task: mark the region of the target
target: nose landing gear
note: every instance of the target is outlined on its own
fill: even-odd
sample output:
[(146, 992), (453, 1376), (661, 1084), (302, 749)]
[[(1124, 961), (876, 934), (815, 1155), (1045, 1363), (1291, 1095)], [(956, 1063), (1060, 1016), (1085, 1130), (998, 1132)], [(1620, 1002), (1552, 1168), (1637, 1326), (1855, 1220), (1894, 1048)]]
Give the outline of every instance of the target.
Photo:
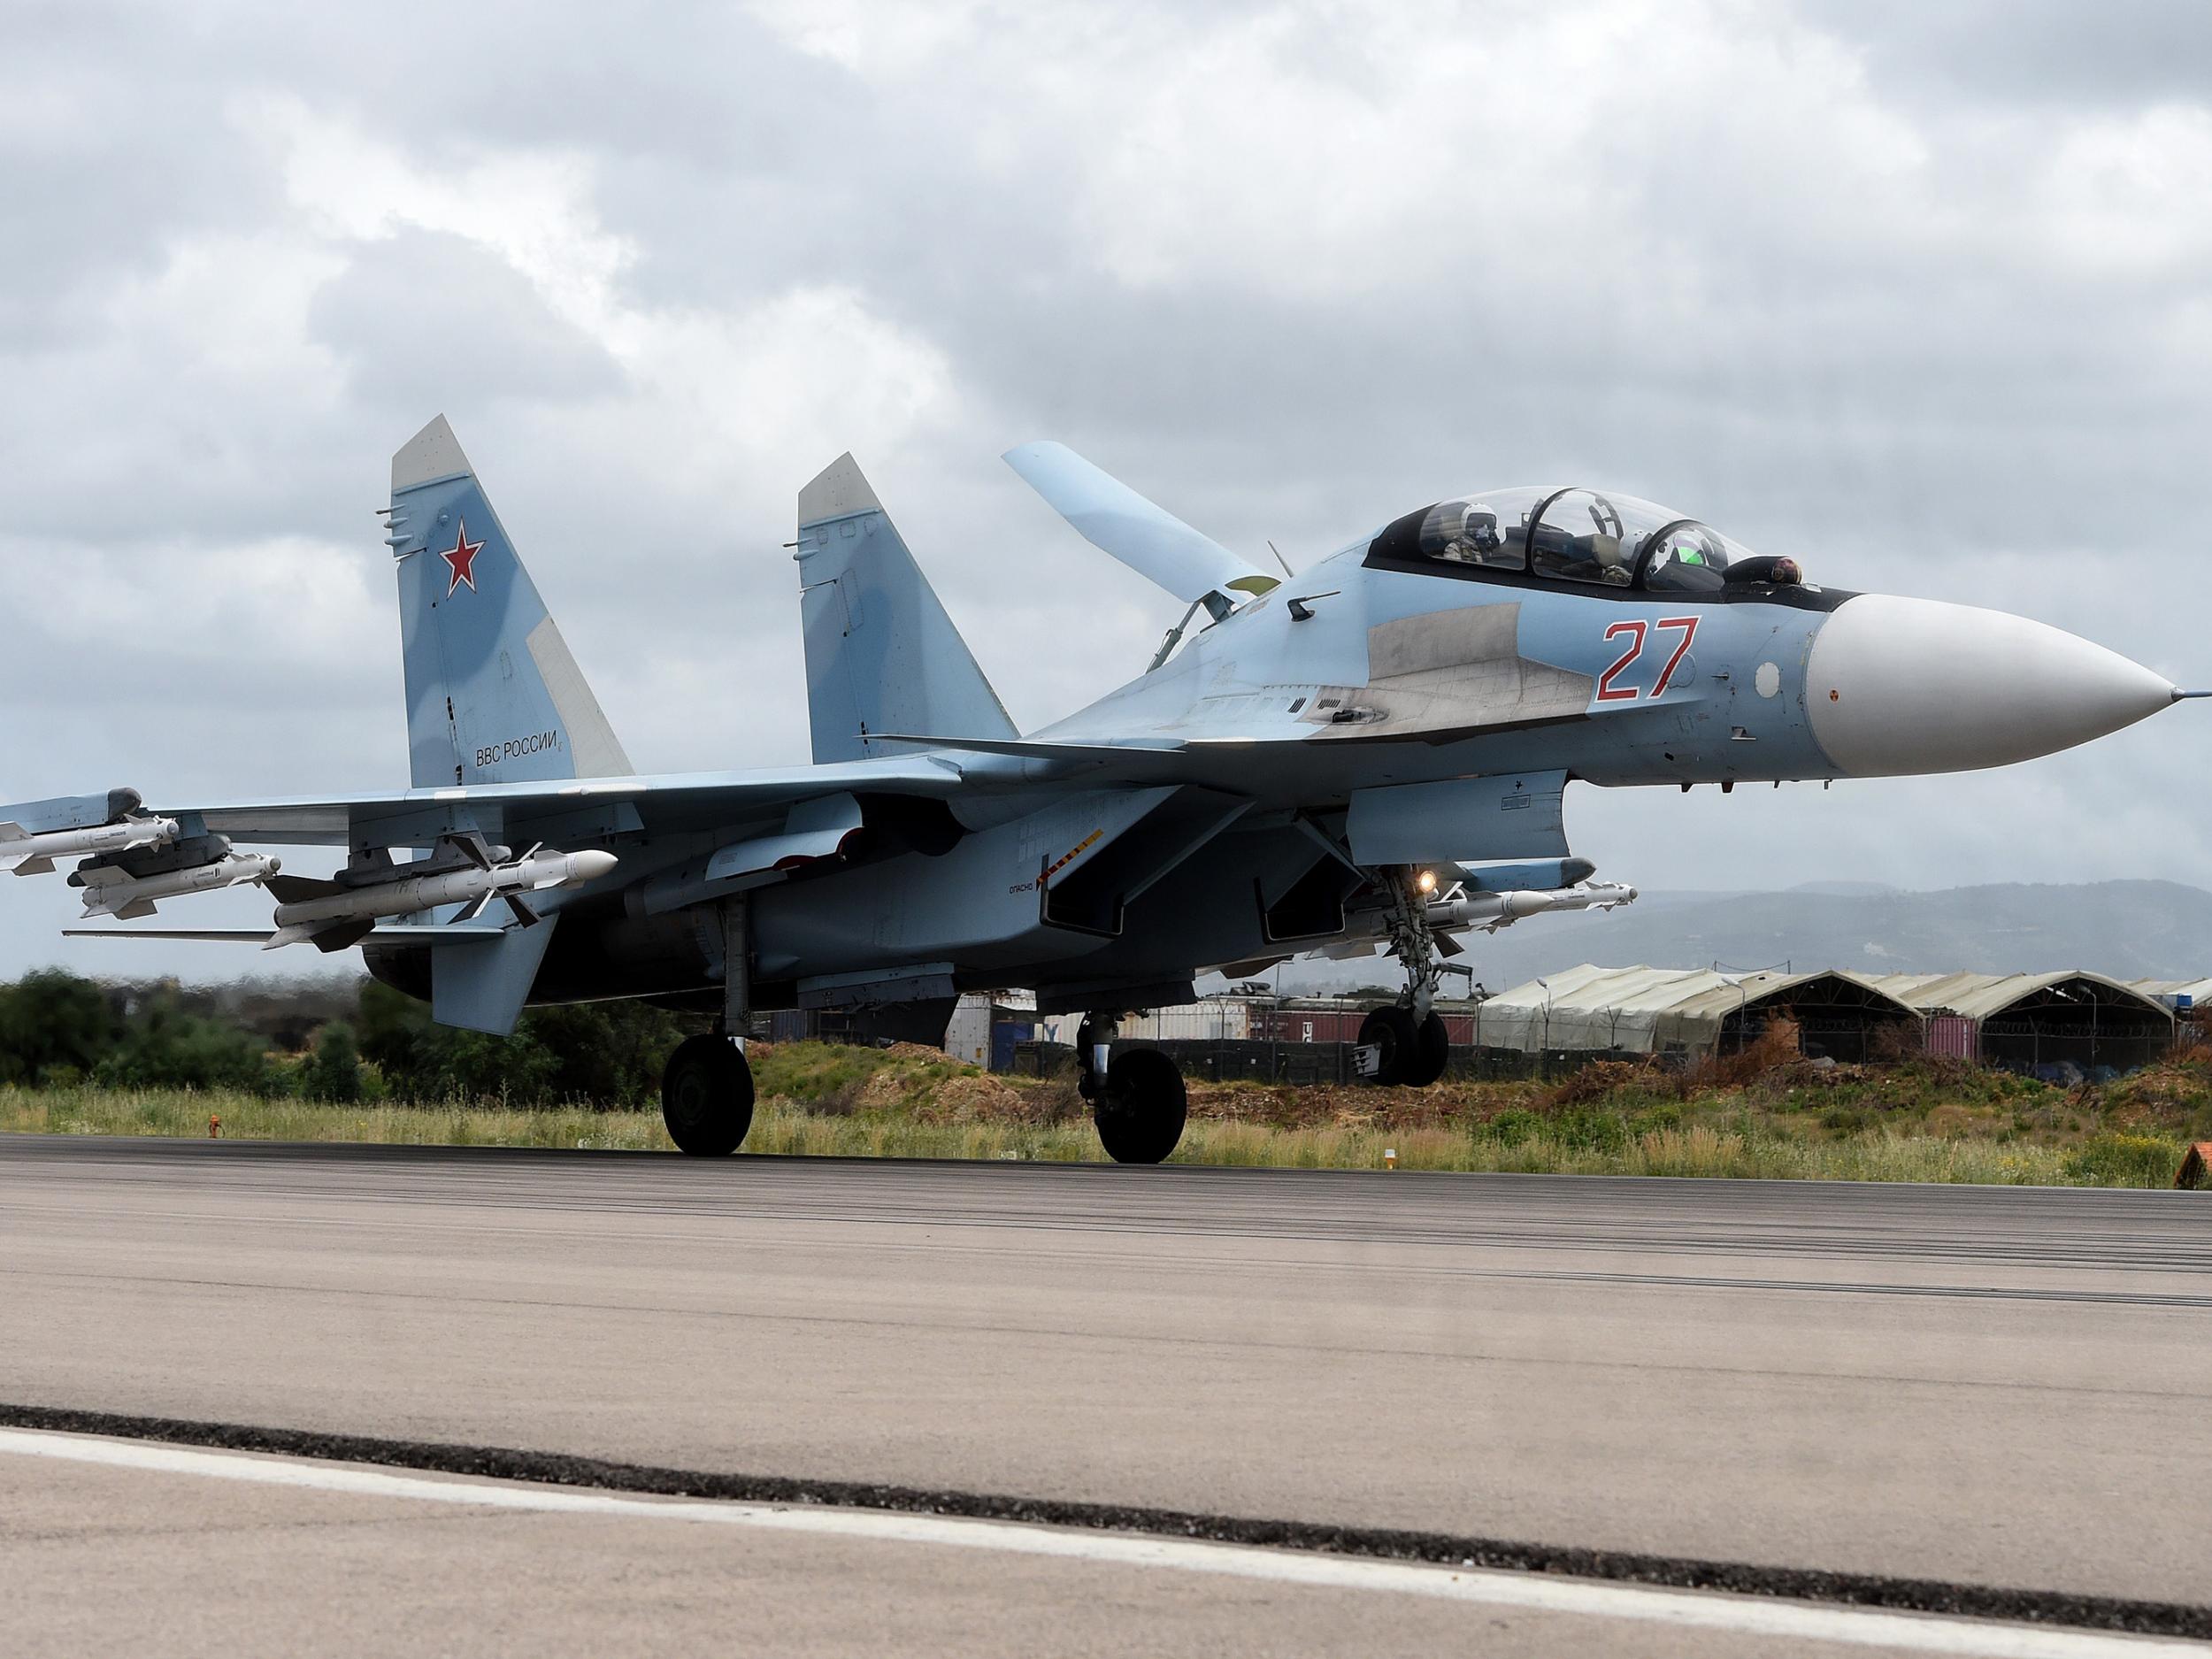
[(1111, 1015), (1092, 1014), (1081, 1022), (1078, 1034), (1079, 1093), (1092, 1104), (1094, 1122), (1107, 1156), (1122, 1164), (1158, 1164), (1174, 1151), (1187, 1122), (1187, 1101), (1184, 1081), (1173, 1061), (1158, 1049), (1132, 1049), (1109, 1060), (1109, 1044), (1101, 1034), (1110, 1032), (1114, 1020)]
[[(1440, 1079), (1448, 1057), (1448, 1034), (1441, 1017), (1432, 1011), (1417, 1022), (1409, 1008), (1396, 1005), (1373, 1010), (1362, 1023), (1356, 1064), (1360, 1069), (1360, 1082), (1374, 1086), (1426, 1087)], [(1371, 1071), (1364, 1064), (1371, 1050), (1373, 1056)]]
[(1375, 1086), (1426, 1087), (1441, 1078), (1448, 1057), (1448, 1033), (1432, 1005), (1442, 971), (1427, 911), (1427, 896), (1417, 884), (1417, 872), (1409, 866), (1390, 866), (1380, 872), (1389, 902), (1386, 914), (1389, 949), (1404, 968), (1408, 983), (1396, 1005), (1372, 1010), (1363, 1022), (1354, 1062), (1360, 1082)]

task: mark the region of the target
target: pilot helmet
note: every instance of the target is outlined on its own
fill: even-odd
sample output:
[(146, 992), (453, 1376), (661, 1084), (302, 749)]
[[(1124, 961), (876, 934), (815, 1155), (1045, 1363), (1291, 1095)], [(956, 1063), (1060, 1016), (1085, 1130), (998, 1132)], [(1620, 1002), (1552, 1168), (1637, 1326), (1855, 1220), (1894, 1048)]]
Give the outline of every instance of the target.
[(1485, 503), (1469, 503), (1463, 511), (1461, 537), (1479, 550), (1486, 553), (1497, 549), (1502, 544), (1496, 512)]

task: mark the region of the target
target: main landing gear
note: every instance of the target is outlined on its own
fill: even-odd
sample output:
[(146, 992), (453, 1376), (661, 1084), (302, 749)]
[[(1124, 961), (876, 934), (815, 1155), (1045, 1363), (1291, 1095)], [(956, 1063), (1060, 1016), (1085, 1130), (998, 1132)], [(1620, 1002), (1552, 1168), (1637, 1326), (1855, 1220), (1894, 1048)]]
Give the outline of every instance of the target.
[(721, 902), (725, 1008), (719, 1028), (711, 1034), (693, 1036), (680, 1043), (664, 1067), (663, 1080), (664, 1121), (671, 1139), (683, 1154), (696, 1156), (727, 1156), (739, 1148), (749, 1127), (755, 1102), (755, 1084), (740, 1040), (749, 1024), (749, 952), (747, 902), (741, 895)]
[(1371, 1011), (1363, 1023), (1354, 1059), (1359, 1081), (1372, 1086), (1427, 1087), (1441, 1078), (1448, 1057), (1448, 1033), (1432, 1005), (1442, 971), (1427, 914), (1427, 901), (1410, 866), (1391, 866), (1380, 872), (1389, 901), (1387, 913), (1388, 949), (1405, 969), (1408, 984), (1396, 1004)]
[(663, 1081), (664, 1119), (670, 1137), (683, 1154), (697, 1156), (726, 1156), (736, 1151), (749, 1128), (755, 1098), (755, 1085), (744, 1053), (725, 1034), (691, 1036), (680, 1045), (665, 1066)]
[(1101, 1013), (1086, 1016), (1078, 1031), (1079, 1092), (1092, 1106), (1094, 1125), (1107, 1155), (1119, 1164), (1156, 1164), (1166, 1160), (1178, 1144), (1187, 1119), (1187, 1094), (1179, 1071), (1167, 1055), (1156, 1049), (1133, 1049), (1109, 1059), (1113, 1016)]

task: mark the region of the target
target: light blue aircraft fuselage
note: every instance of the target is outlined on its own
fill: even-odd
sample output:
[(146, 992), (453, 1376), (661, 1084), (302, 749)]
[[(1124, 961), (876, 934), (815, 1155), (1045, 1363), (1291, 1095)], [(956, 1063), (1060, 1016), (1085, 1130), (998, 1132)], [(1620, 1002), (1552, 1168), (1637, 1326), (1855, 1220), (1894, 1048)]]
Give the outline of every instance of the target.
[[(1995, 611), (1816, 587), (1788, 557), (1757, 557), (1686, 515), (1591, 488), (1503, 488), (1453, 498), (1403, 516), (1293, 577), (1265, 573), (1055, 444), (1025, 445), (1007, 458), (1078, 530), (1189, 605), (1151, 669), (1063, 722), (1020, 735), (865, 480), (845, 456), (801, 492), (797, 543), (813, 766), (638, 779), (442, 418), (395, 456), (388, 541), (397, 562), (413, 787), (356, 796), (161, 808), (211, 859), (236, 840), (334, 845), (349, 861), (329, 882), (266, 878), (324, 949), (363, 944), (373, 972), (429, 999), (439, 1020), (503, 1033), (528, 1002), (642, 995), (720, 1010), (733, 1035), (757, 1007), (917, 1008), (923, 1030), (961, 990), (1029, 987), (1045, 1010), (1121, 1010), (1190, 998), (1200, 971), (1244, 972), (1356, 937), (1383, 941), (1408, 970), (1402, 1010), (1377, 1011), (1374, 1071), (1412, 1081), (1442, 1064), (1440, 1027), (1428, 1018), (1447, 895), (1485, 886), (1470, 866), (1520, 861), (1531, 883), (1568, 887), (1591, 867), (1571, 856), (1562, 810), (1566, 785), (1721, 785), (1949, 771), (2001, 764), (2070, 746), (2142, 718), (2182, 695), (2161, 675), (2068, 634)], [(1084, 1081), (1116, 1157), (1164, 1156), (1181, 1123), (1180, 1081), (1086, 1046)], [(723, 1150), (744, 1063), (712, 1043), (671, 1064), (670, 1129), (687, 1149)], [(515, 892), (514, 861), (544, 847), (613, 853), (613, 872), (531, 895)], [(380, 905), (403, 876), (449, 873), (484, 898), (462, 908), (398, 917)]]

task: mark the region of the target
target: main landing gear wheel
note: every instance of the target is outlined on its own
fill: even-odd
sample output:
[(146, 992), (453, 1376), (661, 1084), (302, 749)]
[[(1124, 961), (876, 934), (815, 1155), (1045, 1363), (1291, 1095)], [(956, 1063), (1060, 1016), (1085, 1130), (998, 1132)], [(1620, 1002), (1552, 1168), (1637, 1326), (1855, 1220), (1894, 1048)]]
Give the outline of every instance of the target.
[(665, 1065), (663, 1081), (664, 1119), (670, 1137), (682, 1153), (696, 1156), (726, 1156), (736, 1151), (750, 1126), (756, 1089), (747, 1060), (739, 1048), (722, 1035), (695, 1035), (682, 1041)]
[(1432, 1012), (1417, 1023), (1409, 1009), (1394, 1004), (1372, 1010), (1363, 1021), (1357, 1039), (1360, 1046), (1372, 1045), (1379, 1050), (1377, 1072), (1363, 1080), (1372, 1086), (1427, 1087), (1441, 1078), (1448, 1057), (1448, 1033), (1441, 1017)]
[(1112, 1060), (1105, 1079), (1094, 1097), (1094, 1120), (1105, 1152), (1116, 1162), (1125, 1164), (1157, 1164), (1165, 1160), (1178, 1145), (1187, 1118), (1185, 1083), (1172, 1060), (1157, 1049), (1132, 1049)]

